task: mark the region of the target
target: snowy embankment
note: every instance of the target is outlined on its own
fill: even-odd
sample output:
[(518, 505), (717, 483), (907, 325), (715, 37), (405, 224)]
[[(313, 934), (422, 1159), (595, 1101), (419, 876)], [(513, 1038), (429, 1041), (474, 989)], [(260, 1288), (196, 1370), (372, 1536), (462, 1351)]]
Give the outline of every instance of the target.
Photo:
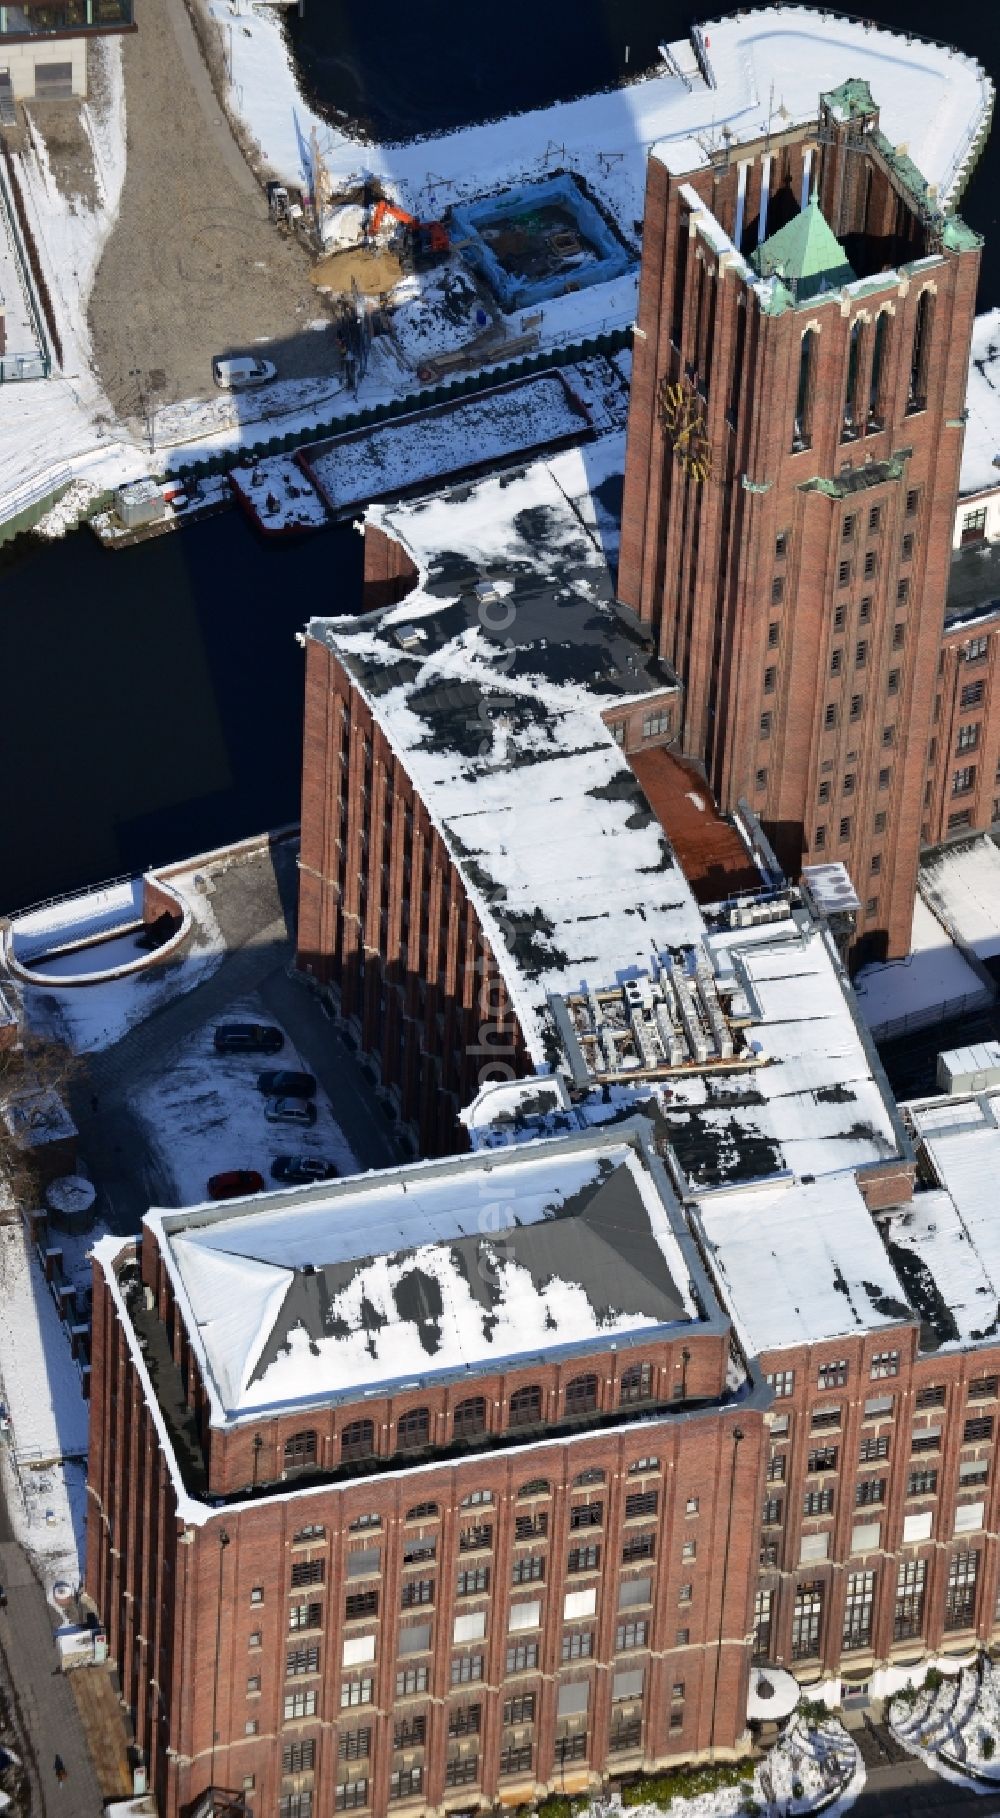
[(100, 491), (145, 473), (146, 459), (113, 421), (113, 411), (92, 370), (87, 308), (95, 274), (118, 211), (125, 172), (125, 103), (121, 39), (97, 39), (91, 48), (101, 76), (94, 97), (83, 107), (83, 120), (91, 143), (98, 200), (93, 207), (60, 191), (44, 143), (31, 128), (28, 147), (15, 161), (63, 343), (63, 362), (50, 379), (0, 385), (0, 523), (64, 477), (88, 480)]
[[(659, 1776), (673, 1795), (659, 1798), (654, 1793), (658, 1776), (649, 1780), (650, 1803), (641, 1803), (628, 1793), (623, 1800), (601, 1800), (584, 1808), (580, 1818), (622, 1818), (623, 1809), (632, 1818), (661, 1818), (665, 1810), (671, 1818), (743, 1818), (752, 1811), (759, 1818), (805, 1818), (805, 1814), (821, 1811), (836, 1818), (850, 1810), (865, 1784), (865, 1771), (855, 1744), (840, 1723), (831, 1717), (818, 1723), (803, 1717), (794, 1717), (776, 1743), (745, 1777), (685, 1796), (682, 1773)], [(712, 1768), (691, 1771), (693, 1785), (714, 1778)], [(729, 1780), (733, 1770), (725, 1771), (718, 1778)], [(645, 1790), (641, 1782), (636, 1792)]]
[(889, 1709), (890, 1726), (901, 1743), (949, 1780), (985, 1790), (984, 1783), (1000, 1784), (1000, 1671), (986, 1655), (971, 1666), (964, 1666), (956, 1673), (929, 1672), (922, 1688), (897, 1696)]

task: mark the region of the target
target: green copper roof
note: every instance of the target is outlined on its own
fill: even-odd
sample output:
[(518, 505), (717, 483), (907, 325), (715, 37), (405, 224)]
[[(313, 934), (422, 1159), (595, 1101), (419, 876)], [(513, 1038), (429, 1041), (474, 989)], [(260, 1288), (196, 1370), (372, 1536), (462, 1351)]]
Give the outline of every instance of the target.
[(946, 249), (959, 252), (970, 250), (983, 245), (983, 238), (968, 226), (961, 217), (954, 215), (946, 219), (942, 232), (942, 244)]
[(799, 302), (809, 299), (824, 290), (838, 288), (855, 280), (855, 274), (842, 248), (822, 215), (815, 192), (809, 204), (781, 229), (764, 241), (751, 256), (751, 263), (760, 276), (779, 276)]
[(849, 118), (856, 115), (868, 114), (877, 111), (868, 81), (861, 79), (848, 79), (838, 87), (821, 95), (822, 102), (839, 118)]

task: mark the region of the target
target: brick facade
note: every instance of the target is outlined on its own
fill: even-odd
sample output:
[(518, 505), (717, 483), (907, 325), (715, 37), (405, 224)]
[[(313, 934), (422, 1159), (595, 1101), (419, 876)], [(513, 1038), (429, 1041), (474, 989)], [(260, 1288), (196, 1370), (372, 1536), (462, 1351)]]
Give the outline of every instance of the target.
[(318, 983), (334, 990), (339, 1007), (364, 1051), (373, 1059), (401, 1117), (414, 1126), (422, 1155), (448, 1153), (461, 1141), (457, 1113), (488, 1080), (514, 1078), (532, 1070), (507, 988), (457, 867), (360, 690), (330, 648), (311, 637), (307, 643), (298, 945), (297, 964)]
[(952, 624), (943, 635), (935, 692), (925, 788), (922, 841), (932, 845), (965, 832), (985, 830), (1000, 820), (1000, 631), (1000, 610), (980, 613)]
[[(524, 1801), (545, 1788), (583, 1789), (610, 1774), (736, 1747), (744, 1729), (749, 1669), (756, 1521), (764, 1473), (763, 1395), (720, 1408), (729, 1353), (726, 1333), (690, 1331), (686, 1343), (593, 1355), (524, 1372), (543, 1389), (542, 1424), (502, 1435), (504, 1384), (486, 1375), (472, 1384), (487, 1400), (494, 1437), (435, 1462), (432, 1449), (369, 1475), (302, 1482), (280, 1462), (294, 1424), (287, 1417), (210, 1439), (209, 1494), (196, 1520), (179, 1502), (166, 1465), (165, 1434), (151, 1412), (124, 1316), (99, 1265), (95, 1277), (87, 1588), (102, 1616), (164, 1818), (179, 1818), (206, 1787), (245, 1789), (255, 1812), (274, 1813), (287, 1795), (311, 1791), (313, 1814), (358, 1806), (380, 1815), (407, 1801), (431, 1811)], [(145, 1307), (137, 1281), (131, 1302), (145, 1360), (178, 1434), (185, 1402), (209, 1442), (195, 1368), (148, 1232), (140, 1260), (154, 1308)], [(598, 1413), (557, 1424), (567, 1376), (597, 1375)], [(329, 1441), (361, 1413), (381, 1424), (382, 1406), (363, 1400), (309, 1416)], [(444, 1391), (412, 1390), (406, 1399), (431, 1405), (437, 1438), (446, 1436)], [(628, 1361), (650, 1367), (638, 1400), (628, 1397), (621, 1380)], [(241, 1500), (211, 1510), (225, 1483)], [(259, 1493), (278, 1463), (279, 1484)]]
[[(863, 138), (829, 112), (821, 134), (798, 131), (766, 146), (740, 148), (740, 161), (675, 177), (655, 156), (649, 162), (619, 576), (619, 596), (650, 624), (685, 688), (681, 751), (702, 764), (725, 813), (746, 796), (788, 870), (828, 857), (846, 861), (862, 903), (859, 951), (867, 957), (908, 952), (920, 839), (927, 745), (940, 646), (962, 443), (963, 411), (979, 257), (968, 238), (931, 240), (899, 182), (873, 147), (878, 115), (865, 122)], [(826, 219), (864, 282), (774, 310), (751, 285), (741, 254), (797, 211), (811, 181)], [(703, 484), (675, 457), (663, 418), (663, 384), (678, 382), (703, 416), (713, 471)]]

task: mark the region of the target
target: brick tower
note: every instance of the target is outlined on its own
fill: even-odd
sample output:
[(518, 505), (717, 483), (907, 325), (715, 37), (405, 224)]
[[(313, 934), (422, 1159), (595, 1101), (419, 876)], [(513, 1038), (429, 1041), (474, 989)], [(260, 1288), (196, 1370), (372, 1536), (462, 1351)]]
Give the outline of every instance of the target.
[(706, 165), (682, 171), (675, 149), (663, 147), (649, 159), (618, 592), (650, 625), (686, 688), (681, 743), (685, 755), (702, 763), (724, 810), (749, 800), (789, 871), (830, 858), (846, 862), (861, 901), (856, 958), (908, 952), (920, 838), (921, 809), (963, 436), (963, 411), (979, 262), (979, 240), (956, 216), (945, 217), (917, 168), (883, 136), (868, 84), (854, 80), (821, 97), (816, 122), (735, 147), (727, 141)]

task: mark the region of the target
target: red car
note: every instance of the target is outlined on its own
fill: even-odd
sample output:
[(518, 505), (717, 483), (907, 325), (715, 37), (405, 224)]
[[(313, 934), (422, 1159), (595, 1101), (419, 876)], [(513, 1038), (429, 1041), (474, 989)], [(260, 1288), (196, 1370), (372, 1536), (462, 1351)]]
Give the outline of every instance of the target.
[(215, 1174), (208, 1180), (207, 1189), (210, 1199), (221, 1200), (236, 1198), (265, 1191), (265, 1182), (260, 1173), (254, 1170), (242, 1170), (236, 1169)]

